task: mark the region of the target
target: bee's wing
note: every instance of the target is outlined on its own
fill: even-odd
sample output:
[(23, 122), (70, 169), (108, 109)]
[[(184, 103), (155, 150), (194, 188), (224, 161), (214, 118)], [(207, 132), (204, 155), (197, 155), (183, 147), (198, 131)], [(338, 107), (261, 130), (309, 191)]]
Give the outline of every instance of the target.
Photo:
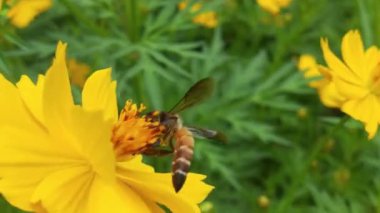
[(227, 143), (227, 139), (226, 135), (218, 131), (203, 128), (193, 127), (186, 127), (194, 136), (195, 137), (203, 139), (208, 139), (218, 141), (223, 143)]
[(172, 113), (177, 113), (183, 110), (199, 103), (211, 96), (214, 86), (214, 81), (210, 78), (204, 78), (196, 83), (188, 90), (184, 96), (169, 112)]

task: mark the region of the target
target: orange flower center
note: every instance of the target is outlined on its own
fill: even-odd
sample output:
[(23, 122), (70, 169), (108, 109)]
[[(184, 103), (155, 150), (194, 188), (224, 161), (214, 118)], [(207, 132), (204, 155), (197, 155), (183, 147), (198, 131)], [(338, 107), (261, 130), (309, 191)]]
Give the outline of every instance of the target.
[(112, 137), (112, 141), (114, 145), (114, 149), (117, 159), (127, 159), (131, 158), (134, 154), (138, 154), (142, 152), (146, 149), (152, 144), (156, 142), (164, 130), (164, 126), (158, 122), (151, 119), (145, 116), (142, 116), (139, 114), (147, 108), (142, 104), (139, 107), (130, 100), (128, 100), (125, 105), (125, 106), (120, 115), (119, 120), (113, 127)]

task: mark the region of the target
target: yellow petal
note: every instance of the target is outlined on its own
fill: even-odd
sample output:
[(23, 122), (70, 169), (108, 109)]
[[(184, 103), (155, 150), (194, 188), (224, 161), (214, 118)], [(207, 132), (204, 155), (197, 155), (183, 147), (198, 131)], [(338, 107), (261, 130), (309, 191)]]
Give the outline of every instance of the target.
[(286, 7), (287, 6), (291, 3), (292, 0), (276, 0), (277, 4), (278, 4), (282, 7)]
[(374, 46), (372, 46), (366, 51), (365, 56), (365, 62), (363, 65), (363, 75), (367, 78), (365, 79), (367, 84), (368, 85), (375, 82), (373, 82), (374, 79), (379, 77), (380, 75), (380, 68), (379, 70), (377, 66), (379, 66), (380, 60), (380, 52), (378, 48)]
[(30, 203), (30, 197), (36, 187), (45, 176), (66, 166), (79, 165), (83, 164), (69, 148), (63, 149), (55, 144), (60, 142), (52, 140), (46, 132), (37, 129), (31, 130), (20, 128), (16, 128), (9, 126), (0, 128), (0, 187), (0, 192), (9, 202), (18, 207), (25, 210), (31, 210)]
[(334, 108), (338, 108), (341, 106), (345, 99), (336, 89), (334, 82), (331, 82), (319, 88), (318, 91), (321, 101), (325, 106)]
[(356, 119), (364, 123), (365, 125), (366, 130), (368, 134), (368, 139), (372, 139), (376, 133), (378, 126), (379, 121), (380, 123), (380, 111), (378, 110), (380, 107), (380, 100), (377, 96), (371, 95), (369, 95), (361, 99), (356, 99), (347, 101), (342, 107), (342, 111), (346, 113), (355, 119)]
[(91, 188), (89, 192), (89, 197), (87, 206), (86, 211), (81, 212), (88, 213), (103, 213), (107, 212), (118, 213), (134, 212), (138, 213), (151, 212), (150, 206), (146, 204), (138, 194), (133, 190), (127, 186), (123, 183), (119, 182), (113, 183), (109, 183), (105, 181), (100, 178), (95, 178), (92, 184)]
[(11, 20), (12, 24), (20, 28), (26, 27), (34, 18), (36, 16), (40, 13), (50, 8), (53, 1), (49, 0), (18, 0), (16, 4), (11, 7), (7, 14), (8, 18)]
[(92, 168), (100, 176), (108, 181), (112, 181), (115, 176), (115, 158), (111, 141), (110, 141), (112, 129), (112, 122), (105, 122), (101, 112), (89, 112), (79, 107), (75, 107), (72, 112), (69, 121), (65, 127), (72, 137), (66, 142), (67, 146), (71, 145), (76, 147), (78, 153)]
[(117, 121), (117, 112), (116, 87), (116, 82), (111, 80), (111, 70), (109, 67), (108, 69), (100, 70), (95, 72), (89, 77), (84, 86), (82, 94), (82, 101), (83, 107), (87, 110), (102, 110), (105, 114), (105, 118), (113, 121)]
[(354, 99), (361, 98), (367, 95), (369, 92), (368, 88), (364, 87), (363, 85), (359, 85), (354, 83), (348, 82), (344, 79), (343, 79), (339, 76), (337, 76), (337, 77), (333, 79), (337, 91), (343, 96), (347, 99)]
[(328, 66), (332, 71), (333, 75), (337, 75), (338, 77), (343, 79), (347, 82), (353, 84), (359, 84), (363, 82), (358, 82), (360, 78), (353, 72), (347, 68), (347, 66), (338, 58), (331, 51), (328, 44), (327, 40), (321, 39), (321, 45), (323, 53), (324, 58)]
[(21, 128), (31, 128), (35, 127), (35, 122), (30, 115), (28, 110), (25, 106), (16, 87), (14, 85), (4, 78), (4, 76), (0, 74), (0, 114), (0, 127), (4, 125), (10, 126), (17, 126)]
[(278, 14), (280, 10), (280, 8), (278, 4), (273, 0), (257, 0), (257, 4), (258, 3), (260, 7), (274, 15)]
[(44, 125), (44, 121), (42, 107), (42, 97), (44, 81), (44, 76), (40, 75), (38, 79), (38, 83), (36, 85), (32, 82), (30, 78), (25, 75), (22, 75), (20, 80), (17, 84), (20, 94), (25, 104), (28, 108), (34, 117), (36, 119)]
[(142, 162), (142, 155), (135, 155), (133, 158), (127, 161), (119, 162), (117, 162), (117, 168), (121, 168), (124, 170), (140, 171), (141, 172), (154, 173), (154, 168)]
[(306, 54), (302, 54), (304, 55), (301, 55), (298, 61), (298, 65), (297, 65), (299, 70), (303, 72), (309, 69), (317, 66), (317, 64), (315, 59), (312, 55)]
[(90, 172), (90, 167), (85, 165), (81, 166), (71, 167), (64, 169), (58, 171), (48, 175), (39, 183), (34, 192), (31, 198), (30, 202), (39, 208), (45, 209), (49, 212), (62, 213), (71, 213), (82, 212), (86, 208), (86, 204), (88, 193), (91, 187), (92, 182), (94, 178), (94, 174)]
[(342, 45), (342, 56), (345, 62), (349, 67), (356, 75), (358, 78), (364, 80), (363, 75), (364, 73), (362, 72), (364, 64), (363, 65), (364, 59), (364, 48), (360, 34), (357, 30), (352, 30), (345, 34), (343, 38)]
[(118, 173), (121, 180), (139, 192), (142, 196), (166, 206), (173, 212), (201, 212), (197, 204), (204, 200), (213, 188), (212, 186), (205, 184), (202, 180), (206, 177), (203, 175), (189, 173), (186, 182), (180, 192), (176, 193), (172, 185), (171, 179), (172, 175), (169, 173), (163, 174), (146, 172), (136, 171), (126, 168), (119, 168)]
[(52, 65), (47, 72), (44, 84), (43, 97), (43, 105), (44, 119), (46, 123), (50, 130), (58, 132), (61, 129), (66, 118), (68, 118), (71, 109), (74, 105), (72, 97), (66, 63), (66, 44), (59, 42), (56, 51), (56, 56), (54, 60)]

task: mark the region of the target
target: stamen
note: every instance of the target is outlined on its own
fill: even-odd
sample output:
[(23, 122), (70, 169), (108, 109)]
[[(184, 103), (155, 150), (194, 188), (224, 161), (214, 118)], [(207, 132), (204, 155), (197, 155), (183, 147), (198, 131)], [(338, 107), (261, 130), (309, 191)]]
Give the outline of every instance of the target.
[(153, 121), (153, 119), (146, 116), (141, 116), (140, 113), (144, 111), (146, 108), (142, 103), (138, 108), (136, 104), (133, 104), (131, 100), (127, 100), (125, 106), (121, 112), (118, 122), (114, 126), (112, 134), (112, 140), (117, 158), (129, 158), (134, 155), (141, 153), (146, 149), (152, 144), (156, 142), (163, 132), (165, 128), (157, 121)]

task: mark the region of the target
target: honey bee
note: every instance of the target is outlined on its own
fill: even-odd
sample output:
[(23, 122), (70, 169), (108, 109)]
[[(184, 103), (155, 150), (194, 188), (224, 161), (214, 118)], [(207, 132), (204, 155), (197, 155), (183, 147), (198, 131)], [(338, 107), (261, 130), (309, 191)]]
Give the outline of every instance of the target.
[(146, 117), (151, 120), (160, 122), (165, 128), (162, 134), (157, 141), (146, 148), (141, 154), (152, 156), (163, 156), (169, 154), (173, 154), (172, 167), (172, 183), (175, 191), (179, 192), (185, 183), (187, 174), (190, 168), (193, 156), (194, 144), (194, 137), (209, 139), (226, 142), (226, 137), (221, 133), (217, 131), (208, 129), (184, 126), (181, 118), (178, 113), (203, 101), (211, 96), (213, 90), (214, 84), (211, 78), (205, 78), (196, 83), (187, 91), (182, 99), (168, 112), (158, 111), (153, 111), (147, 114)]

